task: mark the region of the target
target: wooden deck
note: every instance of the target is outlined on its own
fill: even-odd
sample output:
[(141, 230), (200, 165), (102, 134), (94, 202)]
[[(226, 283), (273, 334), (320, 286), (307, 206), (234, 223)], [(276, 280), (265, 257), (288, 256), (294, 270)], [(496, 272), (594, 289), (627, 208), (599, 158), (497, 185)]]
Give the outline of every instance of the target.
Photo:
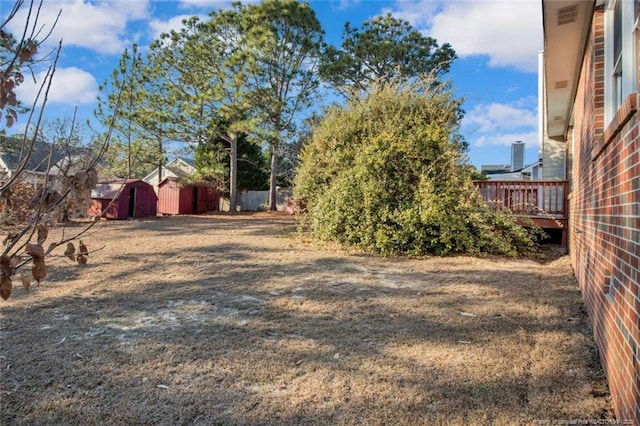
[(499, 210), (510, 210), (513, 214), (525, 216), (542, 228), (562, 229), (562, 245), (566, 247), (567, 241), (568, 215), (567, 197), (569, 189), (568, 181), (494, 181), (474, 181), (474, 184), (485, 201), (493, 208)]

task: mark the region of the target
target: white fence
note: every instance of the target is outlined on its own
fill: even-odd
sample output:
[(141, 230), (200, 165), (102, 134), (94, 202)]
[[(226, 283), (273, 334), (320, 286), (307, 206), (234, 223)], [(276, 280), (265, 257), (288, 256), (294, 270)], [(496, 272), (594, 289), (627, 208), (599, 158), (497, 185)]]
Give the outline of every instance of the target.
[[(268, 206), (269, 196), (269, 191), (265, 190), (266, 191), (243, 191), (238, 193), (237, 204), (239, 210), (244, 211), (257, 211), (266, 210)], [(289, 189), (278, 189), (277, 194), (276, 207), (278, 211), (286, 211), (286, 200), (292, 196), (292, 191)], [(229, 200), (225, 198), (220, 201), (220, 209), (223, 211), (229, 211)]]

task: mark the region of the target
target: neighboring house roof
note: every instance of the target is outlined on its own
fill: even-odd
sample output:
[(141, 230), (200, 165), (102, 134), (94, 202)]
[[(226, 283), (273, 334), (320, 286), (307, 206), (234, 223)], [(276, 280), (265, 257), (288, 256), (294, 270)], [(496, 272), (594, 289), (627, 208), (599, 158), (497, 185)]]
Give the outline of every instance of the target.
[(170, 162), (166, 164), (165, 168), (170, 171), (174, 173), (178, 177), (182, 177), (190, 175), (196, 172), (196, 169), (194, 160), (184, 158), (180, 157), (176, 157), (175, 159)]
[(177, 164), (183, 164), (195, 170), (195, 160), (190, 158), (184, 157), (177, 157), (171, 162), (175, 162)]
[[(66, 156), (51, 167), (51, 174), (73, 175), (82, 170), (86, 170), (93, 158), (83, 152), (82, 154), (71, 154)], [(93, 166), (99, 173), (103, 168), (103, 166), (98, 163)]]
[(523, 167), (522, 169), (516, 170), (512, 172), (498, 173), (486, 173), (488, 180), (498, 180), (496, 181), (505, 180), (522, 180), (527, 174), (529, 177), (532, 175), (534, 167), (539, 166), (539, 160)]
[[(164, 179), (168, 177), (179, 178), (185, 177), (195, 173), (196, 170), (194, 160), (178, 157), (177, 157), (162, 167), (162, 178)], [(148, 183), (157, 184), (158, 182), (158, 169), (156, 168), (146, 176), (142, 180)]]
[(540, 164), (540, 160), (537, 160), (534, 162), (524, 166), (522, 169), (514, 170), (513, 173), (530, 172), (532, 171), (534, 167), (539, 165)]
[[(36, 141), (27, 161), (25, 170), (29, 172), (45, 174), (49, 168), (49, 175), (55, 175), (79, 163), (88, 158), (87, 151), (81, 148), (56, 145), (40, 141)], [(10, 137), (0, 136), (0, 161), (6, 170), (12, 172), (16, 170), (27, 155), (30, 144), (30, 140), (25, 143), (22, 137)]]
[(510, 172), (511, 169), (510, 165), (481, 165), (481, 172), (483, 172), (487, 174), (501, 174)]
[(183, 169), (172, 167), (165, 167), (165, 170), (169, 172), (174, 176), (171, 177), (176, 177), (178, 178), (188, 176), (190, 173), (185, 172)]
[[(25, 144), (22, 138), (12, 137), (0, 137), (0, 157), (3, 163), (8, 170), (12, 171), (16, 170), (27, 155), (29, 143)], [(26, 170), (41, 173), (45, 173), (49, 166), (49, 156), (53, 154), (51, 163), (54, 164), (61, 160), (64, 156), (59, 150), (52, 150), (52, 145), (38, 141), (37, 140), (26, 164)]]
[(570, 122), (574, 100), (582, 64), (582, 59), (591, 20), (593, 16), (594, 1), (557, 0), (553, 1), (544, 0), (542, 4), (543, 12), (543, 24), (545, 45), (544, 58), (544, 67), (547, 125), (547, 132), (550, 137), (564, 137)]

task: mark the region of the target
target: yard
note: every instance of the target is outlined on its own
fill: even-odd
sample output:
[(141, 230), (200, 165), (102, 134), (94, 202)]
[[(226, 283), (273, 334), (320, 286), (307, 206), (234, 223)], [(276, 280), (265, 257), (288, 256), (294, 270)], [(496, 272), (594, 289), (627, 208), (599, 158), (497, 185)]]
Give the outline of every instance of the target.
[(343, 252), (335, 247), (315, 244), (297, 236), (295, 223), (290, 216), (261, 214), (233, 216), (216, 215), (100, 222), (95, 233), (83, 240), (93, 252), (86, 267), (75, 266), (63, 256), (50, 260), (47, 280), (28, 292), (15, 286), (10, 300), (0, 303), (0, 424), (114, 424), (204, 425), (217, 424), (523, 424), (544, 420), (598, 419), (612, 418), (607, 387), (598, 362), (586, 313), (567, 258), (549, 255), (536, 260), (477, 259), (465, 257), (402, 259)]

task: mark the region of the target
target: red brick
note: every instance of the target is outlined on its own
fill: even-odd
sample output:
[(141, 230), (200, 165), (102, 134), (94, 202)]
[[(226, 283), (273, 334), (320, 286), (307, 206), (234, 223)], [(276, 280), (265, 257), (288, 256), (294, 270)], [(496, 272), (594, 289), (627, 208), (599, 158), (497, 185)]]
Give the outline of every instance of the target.
[[(636, 405), (640, 405), (639, 385), (640, 375), (640, 346), (635, 349), (638, 356), (632, 355), (634, 345), (640, 345), (640, 329), (638, 316), (640, 312), (640, 276), (639, 272), (640, 244), (631, 244), (640, 234), (640, 216), (634, 204), (640, 202), (640, 148), (637, 111), (631, 116), (637, 98), (627, 98), (613, 123), (604, 123), (604, 53), (607, 47), (604, 43), (604, 6), (597, 6), (595, 10), (586, 47), (575, 97), (573, 139), (569, 176), (573, 176), (571, 199), (569, 203), (571, 218), (569, 241), (571, 261), (590, 316), (594, 321), (594, 335), (609, 383), (617, 418), (633, 418), (640, 424), (640, 419), (636, 419)], [(609, 273), (621, 279), (622, 288), (615, 291), (613, 304), (606, 301), (604, 279)], [(622, 128), (615, 120), (628, 120)], [(627, 328), (627, 336), (623, 336), (620, 324)], [(615, 316), (621, 318), (616, 324)], [(587, 250), (590, 256), (585, 260)]]

